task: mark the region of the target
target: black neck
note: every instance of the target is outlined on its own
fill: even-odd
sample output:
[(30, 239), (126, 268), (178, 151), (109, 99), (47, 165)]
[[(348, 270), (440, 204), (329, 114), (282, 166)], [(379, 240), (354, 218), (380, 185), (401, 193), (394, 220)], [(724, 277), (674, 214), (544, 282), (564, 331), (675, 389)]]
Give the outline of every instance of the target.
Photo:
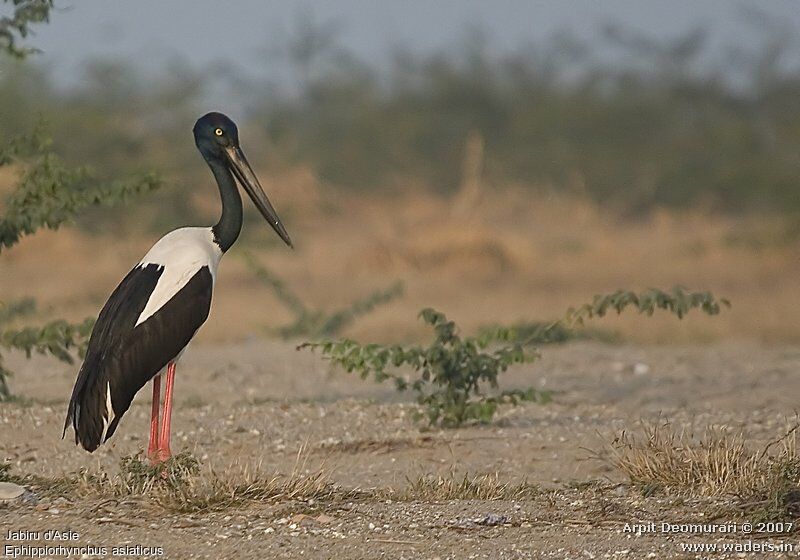
[(209, 164), (219, 187), (222, 205), (222, 214), (217, 224), (212, 227), (215, 242), (219, 245), (223, 252), (227, 251), (236, 241), (241, 231), (243, 219), (242, 201), (235, 181), (228, 167), (223, 163), (210, 160)]

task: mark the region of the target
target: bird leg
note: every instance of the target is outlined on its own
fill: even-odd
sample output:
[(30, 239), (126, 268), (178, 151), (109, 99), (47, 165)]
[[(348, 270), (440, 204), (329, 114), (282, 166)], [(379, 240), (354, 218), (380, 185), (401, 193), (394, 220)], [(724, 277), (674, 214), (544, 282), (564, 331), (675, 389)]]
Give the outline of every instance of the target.
[(159, 444), (159, 413), (160, 399), (161, 377), (160, 373), (155, 375), (152, 381), (153, 383), (152, 407), (151, 411), (150, 434), (149, 443), (147, 451), (147, 455), (153, 463), (158, 462), (157, 455)]
[(167, 367), (165, 396), (163, 406), (162, 422), (158, 446), (157, 458), (159, 462), (164, 461), (171, 457), (170, 442), (171, 417), (173, 401), (173, 394), (175, 374), (176, 367), (174, 362), (170, 362)]

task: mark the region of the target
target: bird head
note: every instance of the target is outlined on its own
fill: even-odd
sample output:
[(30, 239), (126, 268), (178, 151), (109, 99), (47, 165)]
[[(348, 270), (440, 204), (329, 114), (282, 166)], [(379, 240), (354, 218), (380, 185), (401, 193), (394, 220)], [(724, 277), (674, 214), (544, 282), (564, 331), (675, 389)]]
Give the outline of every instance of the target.
[(291, 239), (272, 205), (266, 195), (239, 144), (238, 129), (235, 123), (226, 115), (216, 112), (211, 112), (198, 119), (193, 130), (196, 144), (203, 157), (211, 164), (226, 166), (247, 193), (259, 211), (286, 244), (292, 248)]

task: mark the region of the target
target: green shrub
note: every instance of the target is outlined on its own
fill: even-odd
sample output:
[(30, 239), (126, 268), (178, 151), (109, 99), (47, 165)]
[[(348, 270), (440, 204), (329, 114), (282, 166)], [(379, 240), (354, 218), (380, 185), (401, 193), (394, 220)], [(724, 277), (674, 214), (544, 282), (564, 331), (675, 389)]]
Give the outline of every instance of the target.
[[(15, 245), (26, 235), (30, 235), (42, 228), (54, 230), (69, 222), (84, 208), (100, 204), (113, 204), (127, 201), (131, 196), (151, 191), (159, 186), (160, 182), (153, 174), (147, 174), (117, 181), (103, 181), (88, 167), (71, 168), (63, 165), (52, 150), (50, 142), (39, 129), (30, 135), (17, 138), (0, 150), (0, 167), (14, 163), (20, 165), (23, 170), (18, 183), (5, 202), (3, 213), (0, 217), (0, 252)], [(53, 356), (62, 361), (72, 364), (71, 350), (81, 350), (86, 343), (94, 322), (92, 317), (76, 325), (63, 320), (56, 320), (39, 327), (11, 328), (10, 324), (15, 320), (33, 314), (36, 302), (28, 298), (16, 302), (0, 303), (0, 349), (7, 350), (14, 349), (24, 351), (29, 358), (35, 352)], [(7, 380), (11, 373), (4, 365), (0, 353), (0, 401), (6, 400), (11, 396)]]
[[(419, 316), (434, 330), (434, 340), (427, 346), (410, 346), (371, 344), (364, 345), (350, 339), (304, 343), (297, 348), (319, 349), (324, 357), (349, 372), (356, 372), (364, 379), (371, 376), (378, 382), (392, 380), (399, 391), (413, 390), (422, 411), (419, 416), (426, 418), (429, 425), (453, 428), (474, 421), (487, 423), (491, 421), (499, 405), (505, 403), (515, 405), (523, 401), (548, 402), (551, 394), (530, 388), (526, 390), (499, 390), (499, 375), (513, 365), (534, 361), (539, 354), (525, 349), (533, 342), (550, 342), (555, 332), (567, 337), (575, 325), (582, 325), (585, 320), (603, 316), (612, 310), (620, 313), (629, 307), (649, 316), (657, 309), (664, 309), (682, 319), (692, 308), (713, 316), (730, 303), (724, 299), (716, 299), (710, 292), (687, 292), (683, 287), (676, 287), (670, 293), (654, 288), (638, 293), (621, 290), (609, 295), (596, 295), (592, 302), (569, 310), (564, 319), (529, 331), (525, 339), (516, 328), (496, 327), (482, 330), (480, 336), (463, 338), (458, 335), (458, 327), (443, 314), (430, 308), (422, 311)], [(397, 370), (404, 366), (409, 367), (417, 376), (409, 380)], [(483, 390), (487, 384), (494, 393), (488, 394)]]
[[(436, 310), (427, 308), (418, 315), (434, 330), (434, 338), (430, 345), (405, 347), (374, 344), (362, 345), (348, 338), (337, 342), (305, 343), (300, 348), (320, 348), (326, 358), (350, 372), (357, 372), (363, 379), (371, 375), (380, 383), (390, 378), (400, 392), (411, 388), (417, 395), (417, 401), (423, 408), (430, 426), (457, 427), (470, 420), (489, 422), (493, 417), (499, 404), (506, 402), (513, 404), (523, 400), (544, 402), (549, 399), (549, 394), (531, 389), (504, 391), (495, 396), (484, 395), (481, 384), (487, 384), (493, 389), (498, 389), (498, 375), (512, 365), (532, 361), (538, 356), (534, 353), (526, 351), (520, 343), (511, 343), (489, 350), (490, 345), (510, 338), (511, 334), (500, 329), (488, 336), (461, 338), (455, 323)], [(393, 370), (406, 365), (419, 375), (416, 379), (410, 380)]]
[[(28, 54), (36, 52), (33, 48), (19, 46), (18, 39), (27, 37), (31, 31), (31, 24), (45, 23), (49, 21), (50, 13), (54, 6), (53, 0), (13, 0), (14, 10), (12, 15), (8, 17), (0, 17), (0, 51), (17, 58), (23, 58)], [(7, 4), (9, 0), (4, 0)]]

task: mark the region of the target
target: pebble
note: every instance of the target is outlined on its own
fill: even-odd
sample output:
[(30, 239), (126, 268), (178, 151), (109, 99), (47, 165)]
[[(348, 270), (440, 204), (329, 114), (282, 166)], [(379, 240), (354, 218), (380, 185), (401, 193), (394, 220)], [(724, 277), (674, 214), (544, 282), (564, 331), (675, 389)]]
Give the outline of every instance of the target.
[(26, 491), (24, 487), (13, 483), (7, 482), (0, 482), (0, 501), (9, 501), (14, 500), (21, 497)]
[(476, 524), (488, 526), (495, 526), (505, 524), (509, 522), (508, 516), (490, 513), (482, 517), (477, 519), (473, 520)]

